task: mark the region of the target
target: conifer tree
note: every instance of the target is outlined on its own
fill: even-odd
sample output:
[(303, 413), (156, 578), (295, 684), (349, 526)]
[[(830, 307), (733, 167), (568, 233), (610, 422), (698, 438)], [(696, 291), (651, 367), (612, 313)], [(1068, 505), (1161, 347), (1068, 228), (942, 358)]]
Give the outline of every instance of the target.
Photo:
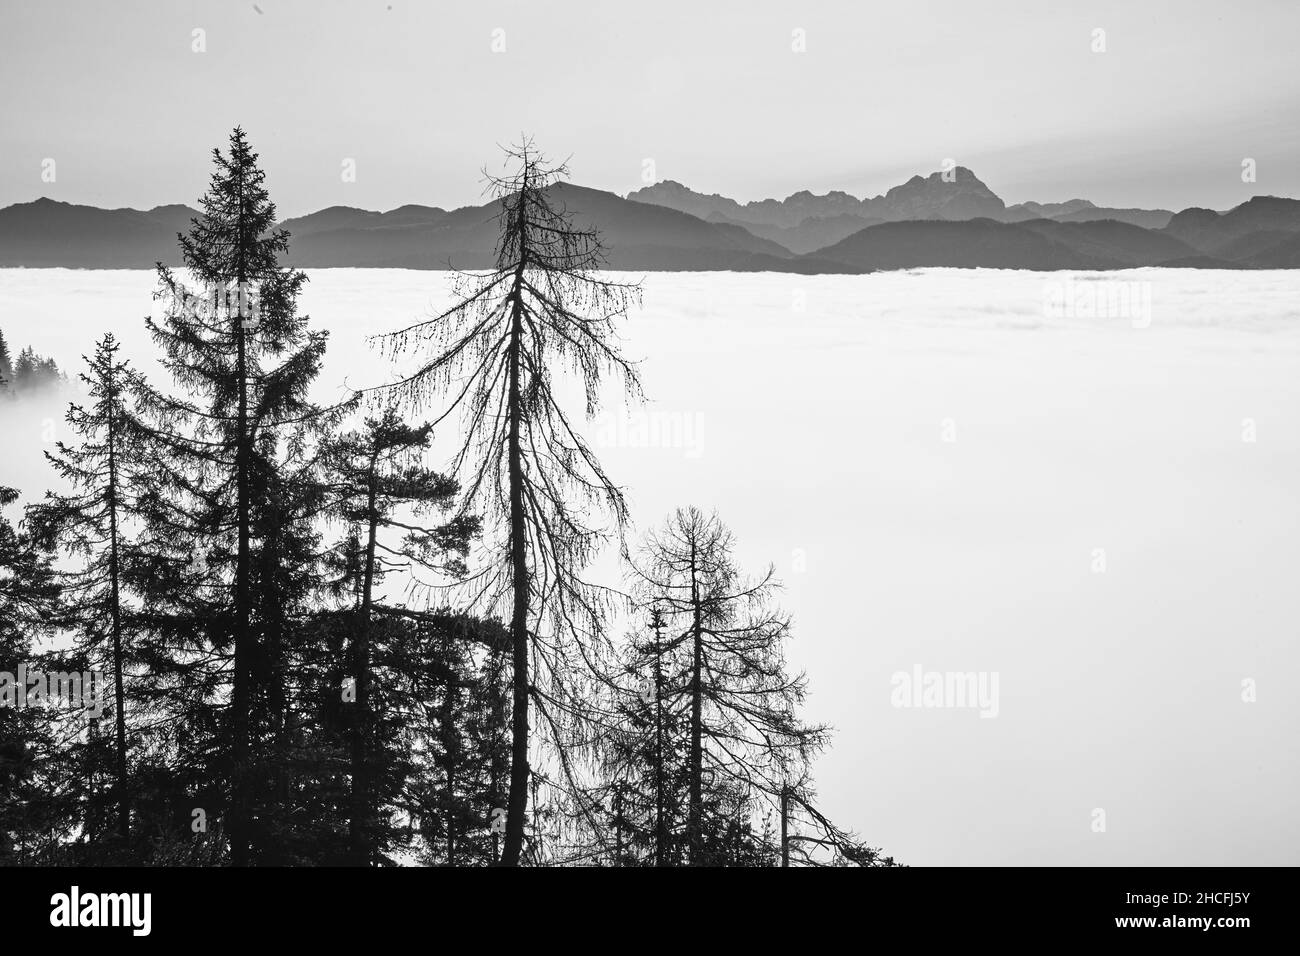
[(790, 621), (770, 600), (776, 586), (771, 570), (755, 580), (745, 580), (733, 560), (734, 541), (718, 517), (692, 507), (677, 510), (645, 543), (638, 572), (645, 601), (659, 607), (669, 622), (669, 650), (682, 650), (689, 659), (682, 693), (689, 705), (688, 806), (686, 829), (691, 864), (707, 863), (706, 779), (713, 778), (717, 792), (731, 790), (739, 801), (758, 799), (774, 805), (794, 768), (801, 768), (828, 742), (827, 728), (803, 724), (795, 711), (806, 695), (806, 677), (786, 674), (783, 645), (790, 632)]
[(27, 391), (33, 390), (37, 375), (38, 359), (31, 347), (27, 346), (20, 351), (13, 372), (13, 388), (16, 393), (20, 394)]
[[(44, 765), (51, 761), (54, 744), (45, 710), (39, 707), (17, 705), (27, 686), (17, 687), (18, 679), (29, 667), (38, 667), (36, 639), (48, 633), (57, 618), (59, 595), (58, 585), (50, 554), (5, 515), (0, 513), (0, 866), (40, 863), (50, 850), (40, 844), (50, 831), (47, 809), (49, 788), (43, 779)], [(7, 508), (17, 500), (18, 492), (14, 488), (0, 486), (0, 508)]]
[(347, 410), (346, 404), (323, 411), (307, 397), (326, 348), (326, 332), (311, 330), (295, 304), (306, 274), (282, 266), (289, 234), (275, 228), (276, 214), (255, 155), (240, 128), (231, 133), (228, 152), (213, 151), (215, 170), (190, 232), (179, 237), (185, 276), (158, 265), (161, 317), (145, 321), (181, 394), (142, 388), (137, 399), (157, 450), (152, 485), (144, 500), (153, 561), (145, 599), (160, 610), (154, 622), (159, 641), (155, 682), (160, 702), (171, 704), (187, 735), (219, 735), (221, 746), (194, 746), (196, 778), (228, 781), (224, 820), (233, 866), (254, 862), (255, 850), (270, 839), (267, 827), (284, 795), (286, 766), (274, 754), (287, 744), (287, 665), (294, 615), (301, 615), (315, 580), (316, 533), (311, 523), (321, 504), (315, 444)]
[(509, 633), (499, 623), (448, 613), (420, 615), (418, 652), (405, 666), (405, 671), (422, 673), (424, 692), (418, 694), (420, 719), (411, 722), (409, 750), (419, 756), (411, 781), (409, 814), (418, 821), (424, 845), (423, 862), (451, 866), (489, 865), (497, 861), (497, 834), (492, 831), (492, 810), (503, 806), (510, 759)]
[(798, 778), (787, 782), (780, 793), (780, 858), (782, 867), (797, 866), (820, 867), (835, 866), (890, 867), (899, 866), (892, 857), (885, 856), (880, 849), (868, 846), (853, 833), (837, 826), (816, 806), (811, 781), (806, 773)]
[[(610, 374), (638, 395), (637, 373), (618, 351), (614, 328), (640, 290), (598, 275), (604, 257), (596, 232), (578, 227), (555, 193), (565, 168), (549, 167), (527, 142), (507, 153), (515, 171), (491, 182), (498, 199), (497, 267), (485, 274), (462, 274), (456, 304), (439, 315), (383, 337), (392, 356), (432, 343), (433, 353), (392, 391), (413, 408), (449, 394), (445, 415), (460, 410), (465, 438), (452, 463), (466, 491), (463, 507), (483, 517), (488, 554), (468, 580), (469, 612), (509, 618), (512, 646), (512, 759), (506, 825), (500, 863), (517, 866), (522, 856), (530, 782), (530, 708), (534, 709), (547, 738), (554, 741), (579, 720), (587, 698), (577, 685), (610, 645), (602, 630), (610, 607), (610, 594), (583, 581), (583, 569), (607, 541), (608, 529), (593, 523), (586, 512), (595, 507), (610, 516), (619, 543), (628, 514), (621, 490), (613, 484), (555, 395), (556, 379), (571, 369), (584, 391), (588, 416), (598, 410), (602, 381)], [(573, 779), (564, 747), (553, 750), (566, 778)]]
[(613, 720), (601, 740), (604, 793), (597, 795), (611, 816), (605, 828), (613, 832), (612, 842), (625, 850), (615, 854), (619, 865), (675, 866), (681, 864), (688, 781), (686, 750), (689, 710), (683, 688), (687, 687), (688, 662), (681, 642), (670, 642), (664, 632), (668, 622), (658, 608), (652, 608), (645, 634), (630, 636), (624, 656), (622, 680), (613, 682)]
[(13, 375), (12, 358), (2, 330), (0, 330), (0, 396), (11, 390)]
[(37, 395), (47, 393), (65, 384), (65, 379), (54, 360), (38, 355), (30, 345), (20, 351), (16, 361), (8, 374), (0, 367), (0, 375), (8, 381), (8, 388), (15, 395)]
[[(424, 516), (449, 511), (455, 504), (458, 486), (454, 480), (424, 466), (422, 460), (432, 437), (432, 425), (406, 425), (391, 406), (378, 418), (367, 418), (363, 428), (331, 440), (327, 453), (330, 485), (337, 513), (355, 529), (344, 547), (360, 549), (355, 583), (356, 607), (349, 657), (355, 695), (351, 745), (353, 807), (350, 832), (354, 864), (369, 865), (375, 856), (371, 832), (375, 826), (376, 810), (372, 790), (374, 725), (371, 701), (372, 683), (372, 621), (377, 590), (390, 570), (424, 571), (462, 576), (470, 539), (479, 527), (474, 518), (462, 514), (445, 523), (424, 524)], [(401, 542), (386, 541), (388, 531), (402, 534)]]
[(45, 454), (62, 480), (73, 489), (71, 494), (47, 492), (45, 501), (29, 509), (29, 520), (38, 538), (51, 550), (60, 547), (81, 561), (79, 566), (61, 576), (62, 591), (69, 616), (76, 629), (83, 654), (92, 667), (111, 675), (113, 699), (113, 790), (117, 811), (116, 831), (124, 841), (130, 836), (130, 786), (128, 774), (126, 663), (129, 655), (130, 610), (125, 599), (125, 581), (134, 556), (127, 534), (141, 461), (141, 435), (127, 406), (132, 374), (127, 364), (115, 358), (120, 346), (110, 332), (99, 341), (93, 359), (87, 359), (88, 370), (79, 376), (88, 388), (89, 406), (71, 405), (65, 418), (80, 441), (75, 447), (57, 443), (55, 452)]

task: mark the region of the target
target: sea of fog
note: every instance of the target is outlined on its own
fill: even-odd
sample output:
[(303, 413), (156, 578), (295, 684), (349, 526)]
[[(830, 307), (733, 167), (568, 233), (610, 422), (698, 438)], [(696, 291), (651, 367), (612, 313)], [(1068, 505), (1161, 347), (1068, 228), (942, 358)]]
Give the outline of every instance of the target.
[[(1294, 864), (1300, 860), (1300, 757), (1293, 739), (1300, 717), (1300, 273), (1145, 270), (1102, 274), (933, 269), (853, 277), (764, 274), (651, 274), (625, 328), (625, 352), (639, 360), (648, 402), (638, 413), (602, 417), (590, 430), (612, 475), (627, 489), (639, 533), (684, 503), (717, 509), (738, 537), (740, 561), (755, 572), (773, 562), (796, 626), (789, 659), (811, 679), (807, 717), (835, 725), (835, 743), (816, 768), (823, 806), (833, 818), (909, 864)], [(149, 271), (0, 270), (0, 324), (14, 353), (27, 344), (71, 370), (103, 331), (115, 331), (128, 358), (162, 381), (141, 317), (155, 308)], [(416, 270), (312, 270), (301, 305), (332, 337), (318, 397), (385, 381), (394, 373), (366, 338), (436, 311), (448, 301), (449, 276)], [(36, 497), (51, 481), (39, 453), (65, 430), (55, 402), (0, 406), (0, 481)], [(993, 707), (918, 706), (897, 674), (979, 674)], [(607, 561), (594, 572), (617, 584), (618, 569)]]

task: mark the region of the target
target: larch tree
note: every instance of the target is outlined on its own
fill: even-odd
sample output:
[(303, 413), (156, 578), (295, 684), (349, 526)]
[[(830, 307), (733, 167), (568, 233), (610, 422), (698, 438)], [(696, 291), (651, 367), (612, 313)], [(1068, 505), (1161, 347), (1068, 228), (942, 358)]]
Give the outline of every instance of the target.
[[(512, 644), (512, 759), (501, 865), (518, 865), (523, 849), (530, 782), (530, 705), (554, 740), (577, 722), (585, 699), (578, 684), (610, 645), (602, 630), (613, 603), (613, 593), (584, 581), (583, 570), (613, 536), (622, 545), (627, 510), (622, 491), (612, 482), (556, 393), (557, 381), (571, 373), (583, 390), (587, 417), (595, 416), (607, 377), (619, 379), (631, 395), (640, 396), (636, 369), (620, 354), (615, 327), (639, 296), (639, 288), (598, 275), (605, 260), (596, 231), (579, 226), (563, 204), (563, 166), (548, 166), (528, 142), (507, 152), (513, 171), (490, 180), (499, 209), (495, 268), (483, 274), (461, 274), (455, 303), (442, 313), (381, 337), (390, 355), (397, 357), (417, 348), (424, 352), (418, 368), (390, 389), (416, 409), (447, 395), (444, 416), (459, 410), (465, 433), (452, 467), (465, 489), (463, 507), (483, 517), (487, 553), (467, 580), (468, 610), (508, 618)], [(573, 777), (565, 748), (554, 748), (566, 780)], [(611, 522), (593, 520), (592, 510), (602, 511)]]
[(880, 849), (866, 845), (857, 835), (834, 824), (816, 804), (811, 781), (806, 771), (796, 778), (787, 781), (780, 794), (780, 859), (782, 867), (798, 866), (817, 867), (848, 866), (890, 868), (900, 866), (893, 857), (885, 856)]
[(806, 693), (806, 677), (787, 674), (783, 646), (790, 635), (790, 619), (771, 602), (776, 586), (771, 570), (754, 580), (744, 579), (734, 560), (734, 539), (718, 517), (691, 507), (676, 510), (660, 529), (648, 535), (638, 563), (639, 589), (644, 602), (659, 608), (669, 623), (668, 648), (681, 649), (687, 659), (685, 680), (678, 691), (688, 706), (688, 803), (686, 832), (691, 864), (707, 863), (706, 791), (733, 792), (742, 803), (757, 798), (773, 807), (790, 777), (827, 744), (827, 728), (802, 723), (796, 712)]

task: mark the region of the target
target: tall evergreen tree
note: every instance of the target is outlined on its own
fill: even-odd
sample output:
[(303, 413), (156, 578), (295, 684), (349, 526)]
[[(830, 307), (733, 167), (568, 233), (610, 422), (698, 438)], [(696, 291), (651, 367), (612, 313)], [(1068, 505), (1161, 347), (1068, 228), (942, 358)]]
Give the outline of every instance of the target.
[[(59, 589), (49, 553), (0, 513), (0, 866), (48, 861), (49, 847), (40, 848), (52, 830), (45, 812), (49, 791), (43, 780), (43, 765), (52, 759), (54, 744), (46, 711), (38, 706), (17, 706), (27, 687), (18, 688), (18, 681), (28, 668), (38, 667), (36, 638), (49, 632), (57, 618)], [(0, 486), (0, 509), (16, 502), (19, 493), (13, 488)]]
[(10, 390), (13, 376), (12, 358), (2, 330), (0, 330), (0, 396)]
[(672, 867), (682, 862), (684, 819), (689, 779), (686, 748), (689, 711), (682, 689), (687, 685), (688, 663), (680, 643), (669, 640), (664, 632), (668, 622), (658, 608), (652, 608), (646, 634), (630, 637), (622, 663), (623, 679), (613, 683), (613, 720), (601, 740), (604, 794), (600, 798), (611, 815), (605, 829), (613, 831), (616, 865), (635, 864)]
[(117, 831), (124, 841), (130, 836), (130, 785), (128, 779), (127, 704), (125, 680), (130, 611), (124, 598), (124, 580), (132, 552), (125, 533), (132, 514), (142, 447), (140, 433), (126, 405), (132, 377), (128, 364), (115, 359), (119, 346), (111, 332), (100, 339), (93, 359), (87, 359), (89, 370), (79, 376), (88, 388), (89, 406), (71, 405), (65, 417), (81, 444), (71, 447), (59, 441), (54, 452), (45, 454), (63, 481), (73, 489), (71, 494), (48, 492), (44, 502), (28, 510), (32, 530), (50, 550), (60, 547), (81, 560), (80, 566), (62, 575), (62, 593), (81, 642), (81, 650), (92, 667), (113, 675), (113, 790), (117, 811)]
[[(390, 569), (423, 570), (463, 577), (470, 538), (478, 531), (478, 521), (462, 514), (445, 523), (419, 524), (425, 515), (452, 510), (459, 489), (456, 481), (424, 466), (422, 460), (432, 438), (432, 425), (406, 425), (391, 406), (378, 418), (367, 418), (363, 430), (350, 432), (331, 441), (328, 448), (329, 478), (337, 513), (355, 529), (346, 546), (361, 548), (355, 584), (356, 604), (350, 656), (355, 695), (351, 746), (353, 802), (350, 833), (354, 863), (367, 866), (375, 860), (372, 833), (376, 819), (370, 754), (375, 731), (371, 704), (372, 674), (372, 622), (377, 589)], [(400, 543), (383, 540), (392, 531), (403, 535)]]
[(154, 620), (161, 640), (174, 639), (184, 650), (158, 652), (160, 694), (185, 703), (184, 733), (205, 736), (219, 730), (222, 745), (191, 748), (205, 766), (200, 778), (224, 777), (228, 782), (225, 821), (232, 865), (252, 863), (276, 804), (283, 799), (285, 764), (273, 756), (287, 742), (286, 643), (295, 633), (291, 623), (314, 585), (315, 532), (311, 523), (320, 502), (313, 443), (346, 410), (340, 406), (326, 413), (307, 398), (326, 348), (326, 332), (310, 330), (296, 303), (306, 274), (280, 265), (288, 247), (288, 232), (275, 229), (276, 211), (243, 130), (233, 130), (227, 154), (213, 150), (215, 170), (189, 234), (179, 237), (186, 277), (159, 265), (161, 318), (145, 320), (181, 395), (142, 388), (138, 406), (149, 421), (158, 459), (146, 507), (149, 541), (156, 556), (145, 599), (171, 615)]
[[(466, 433), (453, 465), (466, 490), (463, 507), (483, 516), (492, 551), (469, 580), (470, 611), (509, 617), (512, 643), (512, 761), (502, 865), (516, 866), (522, 856), (530, 781), (530, 704), (554, 740), (578, 717), (586, 698), (574, 684), (609, 644), (603, 633), (610, 595), (582, 580), (583, 569), (607, 540), (606, 530), (591, 523), (586, 511), (591, 506), (610, 514), (619, 542), (628, 513), (623, 497), (561, 406), (553, 389), (557, 375), (573, 369), (585, 392), (587, 415), (596, 414), (603, 379), (612, 373), (634, 394), (640, 391), (635, 371), (616, 349), (615, 321), (624, 318), (639, 289), (597, 275), (604, 258), (596, 232), (578, 227), (552, 192), (565, 169), (547, 166), (528, 143), (507, 153), (516, 170), (493, 181), (499, 212), (496, 268), (486, 274), (462, 274), (456, 303), (442, 314), (382, 337), (394, 356), (432, 340), (435, 353), (393, 389), (396, 395), (417, 407), (447, 392), (452, 396), (444, 415), (460, 409)], [(568, 753), (558, 747), (554, 754), (569, 778)]]
[(503, 806), (510, 759), (509, 633), (501, 624), (448, 613), (418, 615), (418, 639), (405, 663), (390, 653), (394, 671), (423, 675), (417, 700), (419, 719), (410, 721), (406, 749), (417, 757), (408, 788), (409, 804), (404, 810), (418, 822), (424, 848), (420, 858), (426, 863), (453, 866), (489, 865), (496, 862), (499, 850), (491, 826), (491, 810)]
[(37, 375), (38, 359), (29, 345), (20, 351), (13, 370), (13, 389), (15, 393), (20, 394), (33, 389)]

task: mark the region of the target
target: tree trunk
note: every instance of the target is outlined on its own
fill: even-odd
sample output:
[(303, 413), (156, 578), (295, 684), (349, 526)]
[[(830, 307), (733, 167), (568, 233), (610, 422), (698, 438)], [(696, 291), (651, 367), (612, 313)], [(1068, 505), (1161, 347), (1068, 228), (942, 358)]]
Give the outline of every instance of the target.
[[(94, 847), (97, 842), (97, 832), (95, 816), (96, 804), (96, 779), (94, 757), (98, 720), (92, 717), (88, 722), (87, 774), (86, 778), (87, 792), (84, 821), (86, 843), (87, 847)], [(5, 844), (0, 841), (0, 861), (4, 860), (3, 849)]]
[(655, 867), (664, 866), (664, 847), (666, 842), (664, 774), (663, 693), (664, 695), (661, 642), (662, 622), (657, 616), (653, 625), (655, 633), (655, 731), (656, 735), (655, 756), (655, 780), (656, 802), (655, 833)]
[[(511, 343), (509, 347), (508, 454), (510, 505), (510, 543), (513, 583), (513, 610), (511, 624), (513, 671), (512, 757), (505, 838), (499, 863), (504, 866), (517, 866), (522, 852), (529, 772), (528, 760), (529, 646), (527, 627), (529, 600), (529, 580), (526, 549), (521, 437), (522, 400), (520, 379), (522, 358), (522, 288), (525, 260), (521, 234), (521, 253), (516, 278), (512, 311)], [(521, 196), (520, 229), (522, 234), (523, 217)]]
[(616, 783), (614, 790), (615, 845), (614, 867), (623, 867), (623, 792), (621, 784)]
[[(246, 331), (238, 308), (232, 321), (237, 345), (236, 374), (239, 385), (236, 462), (238, 546), (235, 579), (235, 626), (234, 673), (231, 702), (232, 712), (232, 802), (230, 826), (231, 862), (232, 866), (247, 866), (250, 860), (249, 819), (251, 802), (249, 798), (250, 722), (253, 642), (251, 625), (250, 538), (250, 495), (247, 380), (248, 374)], [(237, 232), (240, 260), (236, 271), (241, 295), (246, 281), (243, 257), (245, 241), (243, 221), (243, 200), (241, 187), (239, 222)], [(227, 318), (230, 312), (227, 295)]]
[(788, 819), (789, 809), (789, 791), (787, 787), (783, 786), (780, 799), (781, 825), (781, 865), (784, 869), (789, 867)]
[(691, 584), (693, 652), (691, 691), (690, 764), (690, 784), (688, 826), (690, 837), (690, 861), (693, 866), (702, 863), (702, 663), (703, 659), (702, 618), (696, 563), (696, 542), (692, 536), (691, 545)]
[(111, 628), (112, 632), (115, 706), (116, 781), (118, 809), (118, 832), (124, 840), (129, 838), (130, 818), (130, 798), (127, 780), (127, 756), (124, 685), (122, 660), (123, 656), (120, 599), (120, 564), (118, 543), (116, 441), (115, 417), (117, 394), (116, 384), (112, 380), (111, 355), (108, 388), (108, 473), (107, 502), (110, 528), (109, 555)]
[(368, 866), (372, 860), (368, 826), (370, 811), (370, 769), (368, 763), (368, 748), (370, 724), (369, 701), (369, 675), (370, 657), (369, 626), (371, 613), (378, 516), (376, 510), (376, 453), (372, 456), (368, 473), (367, 540), (362, 587), (362, 599), (358, 614), (354, 649), (355, 697), (355, 717), (352, 736), (352, 807), (350, 831), (354, 866)]
[[(655, 771), (656, 807), (655, 828), (655, 867), (664, 867), (664, 848), (666, 841), (664, 795), (664, 747), (662, 717), (662, 701), (656, 700), (656, 748)], [(657, 678), (656, 683), (661, 695), (661, 679)]]
[(453, 656), (453, 640), (449, 632), (444, 630), (440, 640), (442, 656), (447, 665), (447, 674), (439, 721), (446, 767), (446, 798), (444, 812), (446, 835), (446, 862), (449, 867), (457, 866), (456, 799), (456, 790), (459, 780), (457, 772), (463, 755), (460, 737), (460, 729), (456, 722), (459, 704), (458, 684), (452, 664)]

